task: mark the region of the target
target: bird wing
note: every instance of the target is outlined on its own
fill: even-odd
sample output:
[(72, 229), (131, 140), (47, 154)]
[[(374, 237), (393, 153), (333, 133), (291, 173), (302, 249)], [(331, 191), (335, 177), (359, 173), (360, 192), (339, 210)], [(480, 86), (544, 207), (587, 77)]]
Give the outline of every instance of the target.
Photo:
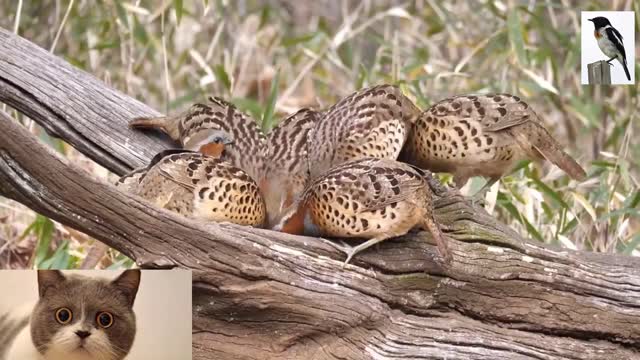
[(622, 55), (623, 59), (626, 59), (626, 55), (624, 47), (622, 40), (622, 36), (615, 28), (611, 27), (607, 27), (605, 30), (606, 32), (607, 38), (614, 44), (616, 48)]
[(406, 200), (412, 197), (420, 187), (425, 186), (425, 182), (420, 174), (413, 170), (410, 166), (388, 159), (363, 158), (359, 160), (346, 163), (333, 169), (324, 178), (330, 186), (341, 187), (343, 192), (357, 197), (356, 201), (362, 205), (355, 209), (351, 208), (348, 212), (355, 214), (382, 209), (390, 204)]
[[(379, 85), (363, 89), (344, 98), (323, 112), (322, 117), (313, 130), (313, 136), (310, 140), (310, 160), (313, 165), (311, 171), (313, 178), (342, 162), (361, 157), (356, 154), (361, 150), (366, 151), (366, 147), (383, 145), (383, 138), (392, 136), (388, 133), (377, 135), (380, 130), (374, 130), (384, 123), (393, 120), (408, 127), (415, 123), (420, 111), (402, 92), (398, 87), (390, 85)], [(397, 131), (394, 135), (403, 134), (403, 132)], [(400, 140), (404, 141), (404, 137)]]
[[(360, 183), (364, 184), (369, 183), (369, 191), (365, 191), (362, 201), (363, 208), (358, 212), (373, 211), (380, 210), (391, 204), (407, 200), (415, 196), (415, 193), (422, 187), (426, 186), (425, 182), (420, 175), (408, 167), (402, 166), (399, 164), (393, 168), (387, 167), (382, 164), (373, 166), (372, 171), (362, 174), (359, 178)], [(372, 185), (375, 183), (379, 184), (379, 190)]]

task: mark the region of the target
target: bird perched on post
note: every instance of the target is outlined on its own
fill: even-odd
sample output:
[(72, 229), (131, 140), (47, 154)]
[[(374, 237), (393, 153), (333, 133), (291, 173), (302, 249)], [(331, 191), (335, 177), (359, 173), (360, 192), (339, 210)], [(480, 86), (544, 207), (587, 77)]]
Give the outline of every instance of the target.
[(182, 114), (151, 118), (146, 117), (133, 119), (129, 124), (130, 128), (143, 129), (153, 128), (162, 131), (181, 145), (184, 149), (196, 151), (214, 151), (214, 149), (202, 149), (203, 146), (216, 146), (212, 139), (231, 138), (234, 142), (225, 146), (221, 159), (228, 161), (233, 165), (245, 171), (255, 180), (263, 176), (264, 161), (266, 149), (266, 138), (253, 119), (239, 111), (230, 103), (215, 97), (209, 97), (210, 102), (206, 104), (195, 104)]
[(453, 174), (457, 187), (462, 187), (471, 176), (484, 176), (490, 179), (484, 190), (497, 181), (519, 161), (526, 159), (547, 159), (559, 167), (575, 180), (583, 180), (586, 175), (582, 167), (572, 158), (562, 150), (560, 145), (545, 128), (534, 111), (517, 96), (505, 94), (477, 95), (458, 96), (442, 100), (421, 114), (411, 132), (401, 155), (400, 160), (434, 172), (448, 172)]
[(441, 255), (447, 263), (452, 259), (442, 233), (433, 215), (433, 200), (428, 178), (429, 174), (412, 166), (389, 159), (363, 158), (336, 166), (328, 172), (311, 181), (303, 193), (290, 208), (288, 212), (273, 229), (293, 234), (370, 239), (356, 247), (343, 249), (347, 255), (346, 264), (358, 253), (371, 246), (387, 239), (403, 235), (416, 226), (429, 231), (434, 239)]
[(588, 20), (593, 22), (595, 28), (594, 35), (601, 50), (606, 56), (611, 57), (606, 61), (610, 64), (612, 60), (617, 59), (623, 67), (626, 76), (628, 80), (632, 80), (629, 72), (627, 64), (626, 54), (623, 42), (623, 38), (619, 31), (613, 27), (608, 19), (604, 17), (596, 17)]
[(264, 225), (266, 217), (266, 208), (256, 182), (244, 171), (218, 158), (201, 153), (181, 149), (164, 151), (156, 155), (148, 167), (136, 170), (122, 177), (115, 185), (119, 188), (142, 197), (158, 206), (188, 217), (219, 222), (226, 221), (238, 224), (260, 227)]
[(321, 118), (308, 134), (310, 173), (311, 178), (315, 178), (335, 166), (348, 161), (366, 157), (382, 158), (396, 160), (413, 124), (420, 113), (419, 109), (403, 94), (399, 88), (391, 85), (379, 85), (361, 90), (348, 96), (321, 113)]

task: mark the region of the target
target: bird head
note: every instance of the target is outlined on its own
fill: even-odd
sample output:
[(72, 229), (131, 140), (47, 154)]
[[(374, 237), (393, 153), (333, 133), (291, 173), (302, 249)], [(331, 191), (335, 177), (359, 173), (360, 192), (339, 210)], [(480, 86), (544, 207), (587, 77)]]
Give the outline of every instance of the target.
[(608, 26), (606, 25), (611, 25), (611, 24), (607, 18), (603, 17), (595, 17), (593, 18), (588, 20), (594, 23), (596, 30)]
[(185, 149), (199, 152), (203, 154), (217, 158), (221, 157), (226, 146), (232, 145), (234, 141), (230, 134), (222, 130), (208, 130), (204, 136), (199, 136), (195, 137), (190, 141), (184, 145)]

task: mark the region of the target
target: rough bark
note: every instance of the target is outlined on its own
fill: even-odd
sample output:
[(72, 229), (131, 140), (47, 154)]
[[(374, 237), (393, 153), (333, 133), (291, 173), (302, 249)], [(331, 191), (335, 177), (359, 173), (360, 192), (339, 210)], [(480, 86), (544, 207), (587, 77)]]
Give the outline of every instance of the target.
[[(44, 146), (6, 115), (0, 113), (0, 193), (54, 219), (82, 231), (135, 259), (141, 266), (154, 268), (181, 267), (193, 269), (193, 347), (195, 359), (366, 359), (374, 358), (523, 359), (631, 359), (640, 357), (640, 262), (637, 258), (561, 250), (520, 238), (517, 234), (451, 191), (435, 201), (438, 220), (452, 229), (447, 232), (455, 262), (445, 270), (432, 261), (435, 250), (427, 233), (421, 232), (387, 242), (356, 257), (352, 265), (342, 268), (343, 255), (326, 240), (294, 236), (234, 225), (196, 222), (154, 207), (107, 184), (100, 183)], [(128, 130), (124, 125), (129, 116), (154, 113), (140, 104), (32, 45), (0, 29), (0, 98), (58, 134), (99, 163), (118, 173), (144, 162), (165, 144)], [(68, 89), (82, 89), (84, 95), (67, 94)], [(91, 107), (100, 102), (99, 112)], [(20, 79), (30, 73), (28, 81)]]

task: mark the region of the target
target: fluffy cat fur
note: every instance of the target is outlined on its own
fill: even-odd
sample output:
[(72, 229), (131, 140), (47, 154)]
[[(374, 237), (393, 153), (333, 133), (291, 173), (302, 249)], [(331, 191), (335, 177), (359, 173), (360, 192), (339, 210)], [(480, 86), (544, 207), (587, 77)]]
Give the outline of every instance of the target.
[[(38, 285), (39, 299), (30, 314), (23, 315), (15, 313), (0, 315), (0, 360), (122, 360), (129, 353), (134, 341), (136, 329), (135, 315), (132, 309), (140, 282), (140, 270), (127, 270), (114, 280), (98, 279), (75, 275), (64, 275), (58, 270), (39, 270), (38, 275)], [(111, 315), (113, 320), (109, 327), (102, 326), (99, 322), (98, 316), (106, 312)], [(63, 324), (57, 316), (57, 312), (65, 308), (69, 315)]]

